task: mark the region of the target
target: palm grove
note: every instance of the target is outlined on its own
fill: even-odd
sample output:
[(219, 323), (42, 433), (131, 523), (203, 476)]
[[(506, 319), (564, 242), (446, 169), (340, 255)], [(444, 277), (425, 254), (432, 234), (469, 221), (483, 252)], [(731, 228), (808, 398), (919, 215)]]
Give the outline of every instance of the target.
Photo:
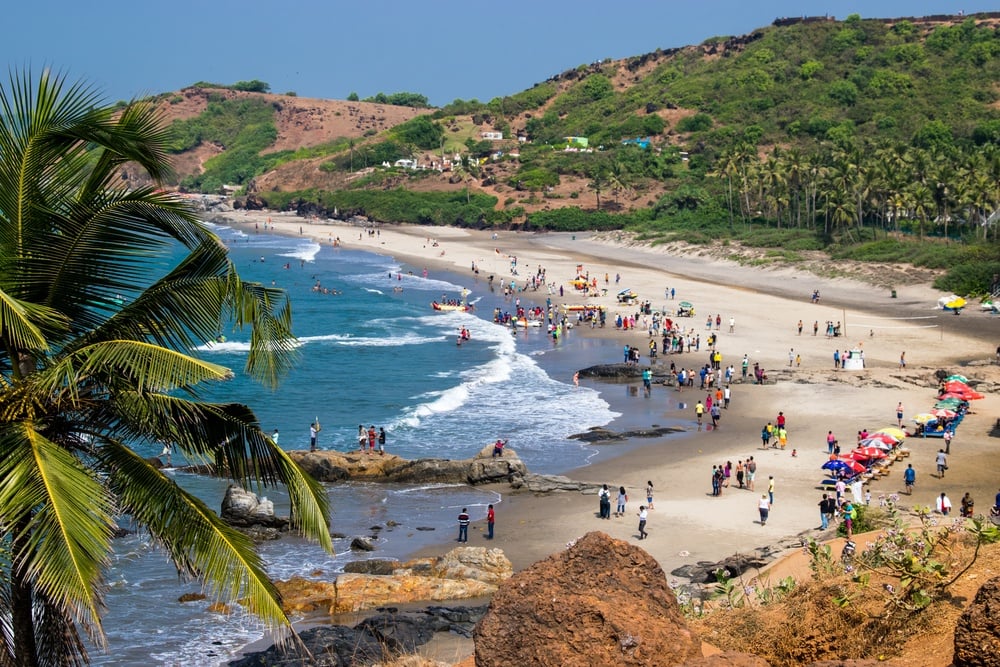
[[(47, 74), (15, 74), (0, 92), (0, 525), (0, 665), (62, 665), (88, 662), (85, 638), (102, 648), (103, 573), (120, 520), (147, 530), (184, 576), (199, 577), (216, 597), (238, 600), (275, 628), (289, 627), (278, 595), (249, 539), (222, 523), (212, 510), (182, 489), (135, 449), (140, 444), (169, 442), (192, 461), (208, 461), (239, 485), (287, 485), (298, 530), (330, 549), (327, 496), (262, 431), (248, 406), (199, 401), (199, 386), (227, 380), (230, 370), (193, 357), (188, 350), (215, 336), (222, 322), (250, 330), (251, 348), (245, 372), (265, 382), (276, 383), (293, 360), (290, 307), (283, 292), (241, 280), (220, 241), (200, 223), (180, 199), (151, 188), (127, 188), (118, 169), (126, 162), (138, 163), (156, 182), (168, 175), (165, 129), (147, 105), (138, 103), (112, 110), (88, 87)], [(181, 261), (167, 264), (179, 247), (184, 249)]]

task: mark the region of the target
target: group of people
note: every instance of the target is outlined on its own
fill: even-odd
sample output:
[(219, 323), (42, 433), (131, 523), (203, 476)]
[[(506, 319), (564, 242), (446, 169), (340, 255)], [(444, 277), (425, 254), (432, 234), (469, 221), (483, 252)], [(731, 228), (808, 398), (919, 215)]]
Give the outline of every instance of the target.
[(364, 453), (366, 450), (369, 456), (375, 453), (377, 444), (377, 450), (380, 455), (384, 455), (384, 451), (386, 440), (385, 428), (380, 428), (376, 432), (376, 428), (373, 424), (366, 430), (363, 425), (359, 425), (357, 438), (360, 452)]
[[(730, 460), (723, 465), (713, 465), (711, 478), (712, 496), (721, 496), (723, 488), (729, 488), (732, 476), (735, 476), (739, 489), (754, 490), (757, 464), (752, 455), (746, 461), (738, 460), (735, 468)], [(770, 490), (773, 492), (773, 485)]]
[[(638, 539), (644, 539), (649, 535), (645, 529), (649, 510), (653, 509), (653, 481), (647, 481), (646, 492), (646, 505), (640, 505), (637, 515), (639, 519), (638, 530)], [(606, 483), (598, 490), (599, 508), (599, 518), (611, 520), (612, 515), (612, 501), (613, 491)], [(628, 495), (624, 486), (619, 486), (615, 499), (617, 503), (614, 517), (625, 517), (628, 500)]]

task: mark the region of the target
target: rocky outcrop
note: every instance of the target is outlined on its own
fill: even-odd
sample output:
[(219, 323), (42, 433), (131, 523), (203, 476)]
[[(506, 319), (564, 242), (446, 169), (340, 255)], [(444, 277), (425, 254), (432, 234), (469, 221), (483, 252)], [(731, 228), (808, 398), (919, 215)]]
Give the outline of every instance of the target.
[(988, 580), (981, 586), (973, 601), (963, 613), (956, 626), (954, 637), (954, 651), (953, 664), (957, 667), (1000, 667), (1000, 577)]
[(295, 577), (286, 581), (277, 581), (276, 585), (282, 596), (284, 609), (288, 613), (326, 613), (332, 615), (378, 608), (388, 605), (419, 601), (438, 601), (467, 599), (487, 596), (496, 592), (497, 584), (511, 576), (512, 566), (501, 550), (481, 547), (458, 547), (440, 557), (411, 560), (393, 569), (391, 574), (383, 576), (378, 575), (346, 573), (340, 575), (333, 581), (318, 581)]
[(353, 573), (375, 575), (389, 575), (401, 567), (400, 561), (380, 559), (371, 559), (365, 560), (348, 562), (344, 566), (345, 573)]
[(418, 611), (402, 612), (389, 608), (352, 626), (320, 626), (306, 630), (299, 634), (304, 650), (295, 646), (283, 647), (276, 645), (264, 651), (249, 654), (238, 660), (229, 662), (229, 667), (259, 667), (263, 666), (286, 667), (367, 665), (387, 661), (399, 655), (412, 653), (420, 646), (426, 643), (438, 632), (448, 632), (470, 637), (474, 623), (485, 613), (486, 605), (469, 607), (430, 607)]
[(768, 563), (771, 559), (743, 554), (735, 554), (717, 562), (705, 561), (700, 561), (695, 564), (684, 565), (675, 569), (670, 573), (674, 576), (686, 578), (696, 583), (717, 583), (716, 571), (723, 570), (728, 578), (734, 578), (739, 576), (747, 570), (752, 569), (759, 569)]
[(287, 529), (289, 522), (288, 518), (275, 516), (273, 502), (265, 498), (260, 498), (251, 492), (231, 484), (227, 489), (222, 503), (221, 518), (232, 526), (240, 528), (249, 528), (260, 527), (281, 530)]
[(634, 364), (629, 364), (620, 363), (616, 364), (603, 364), (593, 366), (579, 370), (579, 374), (581, 378), (592, 378), (608, 380), (636, 379), (641, 378), (642, 372), (642, 367)]
[(516, 478), (511, 483), (511, 487), (515, 489), (525, 488), (534, 493), (544, 494), (559, 491), (581, 491), (595, 485), (573, 480), (567, 477), (558, 475), (544, 475), (529, 473), (520, 478)]
[(502, 584), (474, 632), (476, 666), (485, 667), (516, 665), (611, 666), (634, 665), (665, 666), (682, 664), (701, 655), (701, 644), (686, 624), (664, 574), (656, 561), (639, 547), (598, 532), (588, 533), (564, 551), (532, 565)]
[(633, 438), (656, 438), (675, 433), (683, 432), (687, 430), (679, 427), (654, 427), (646, 429), (637, 429), (620, 432), (611, 431), (602, 427), (592, 427), (588, 431), (568, 436), (567, 438), (595, 444), (602, 444), (612, 442), (625, 442)]
[(509, 482), (528, 473), (527, 468), (514, 450), (507, 448), (502, 457), (492, 457), (493, 445), (487, 445), (472, 458), (463, 460), (427, 459), (407, 460), (394, 455), (375, 456), (356, 452), (318, 451), (293, 451), (288, 454), (313, 477), (324, 482), (351, 480), (374, 481), (404, 483), (458, 483), (479, 484), (493, 482)]

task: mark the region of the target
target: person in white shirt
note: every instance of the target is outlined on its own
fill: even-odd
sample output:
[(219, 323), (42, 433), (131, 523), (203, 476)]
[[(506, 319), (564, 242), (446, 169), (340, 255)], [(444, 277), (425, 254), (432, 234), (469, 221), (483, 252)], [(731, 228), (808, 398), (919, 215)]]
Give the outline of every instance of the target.
[(946, 516), (949, 515), (952, 508), (951, 500), (947, 497), (946, 493), (942, 492), (937, 500), (937, 509), (941, 514)]
[(647, 510), (646, 506), (640, 506), (638, 514), (639, 520), (638, 528), (639, 536), (639, 540), (643, 539), (649, 535), (645, 530), (645, 527), (647, 519)]
[(945, 471), (947, 468), (947, 455), (943, 449), (940, 449), (937, 455), (935, 460), (937, 468), (938, 476), (939, 478), (943, 478)]

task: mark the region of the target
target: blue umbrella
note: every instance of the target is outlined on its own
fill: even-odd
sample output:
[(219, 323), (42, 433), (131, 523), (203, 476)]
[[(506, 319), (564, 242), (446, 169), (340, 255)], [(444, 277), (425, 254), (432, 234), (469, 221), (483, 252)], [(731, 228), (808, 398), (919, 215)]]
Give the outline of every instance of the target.
[(863, 467), (856, 463), (852, 467), (851, 463), (841, 459), (832, 459), (822, 464), (821, 468), (835, 472), (846, 472), (852, 474), (859, 472), (857, 467), (860, 467), (863, 471)]

